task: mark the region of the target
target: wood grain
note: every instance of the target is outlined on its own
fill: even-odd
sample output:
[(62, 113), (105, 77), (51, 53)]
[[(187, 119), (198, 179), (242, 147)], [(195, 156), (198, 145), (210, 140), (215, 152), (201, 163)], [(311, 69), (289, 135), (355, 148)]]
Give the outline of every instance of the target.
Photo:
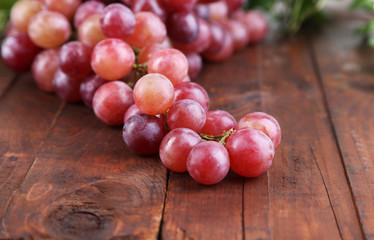
[[(39, 151), (53, 124), (53, 122), (62, 106), (61, 101), (51, 94), (46, 94), (36, 89), (30, 74), (27, 74), (20, 77), (8, 91), (4, 93), (4, 97), (0, 99), (0, 117), (1, 115), (0, 127), (0, 222), (2, 221), (10, 200), (15, 191), (17, 190), (34, 161), (35, 156)], [(0, 223), (0, 238), (4, 235), (3, 225)]]
[(360, 219), (366, 239), (374, 239), (374, 134), (374, 77), (373, 73), (374, 65), (374, 50), (368, 47), (362, 46), (362, 40), (359, 36), (354, 34), (355, 28), (364, 22), (361, 20), (356, 21), (350, 18), (336, 16), (335, 20), (330, 28), (314, 38), (316, 60), (317, 66), (320, 72), (321, 82), (326, 93), (326, 100), (331, 112), (331, 118), (333, 123), (350, 186), (351, 186)]
[(22, 185), (12, 201), (3, 224), (6, 232), (5, 236), (15, 238), (92, 239), (157, 239), (164, 199), (166, 182), (166, 170), (160, 163), (157, 157), (141, 157), (130, 152), (123, 143), (121, 128), (114, 128), (106, 126), (95, 117), (92, 111), (82, 104), (70, 104), (64, 109), (46, 143), (37, 156), (35, 162)]
[(0, 99), (2, 96), (10, 86), (12, 82), (14, 82), (16, 79), (16, 75), (15, 73), (10, 71), (4, 64), (1, 58), (0, 59)]

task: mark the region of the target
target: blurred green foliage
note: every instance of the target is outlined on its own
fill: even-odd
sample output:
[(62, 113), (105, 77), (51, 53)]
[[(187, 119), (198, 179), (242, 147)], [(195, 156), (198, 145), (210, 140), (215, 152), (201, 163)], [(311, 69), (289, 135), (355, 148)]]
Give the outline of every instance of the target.
[[(358, 33), (366, 37), (367, 37), (367, 44), (373, 47), (374, 47), (374, 18), (372, 18), (364, 25), (358, 29)], [(368, 11), (369, 12), (374, 13), (374, 1), (372, 0), (356, 0), (354, 1), (353, 1), (350, 7), (351, 10), (359, 10), (359, 9)]]
[(11, 7), (17, 0), (0, 0), (0, 33), (2, 33), (6, 26), (7, 21), (9, 16), (10, 9)]

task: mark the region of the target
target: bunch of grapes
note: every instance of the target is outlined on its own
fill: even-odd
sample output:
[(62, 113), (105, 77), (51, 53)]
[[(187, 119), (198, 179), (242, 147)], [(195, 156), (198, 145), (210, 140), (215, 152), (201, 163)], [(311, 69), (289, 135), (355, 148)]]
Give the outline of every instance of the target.
[(245, 116), (238, 122), (226, 111), (208, 111), (210, 102), (207, 92), (199, 85), (190, 81), (202, 70), (203, 58), (210, 61), (223, 61), (249, 44), (259, 43), (267, 33), (267, 21), (258, 11), (242, 12), (244, 0), (126, 0), (119, 1), (107, 0), (86, 1), (78, 0), (22, 0), (15, 3), (11, 11), (10, 22), (1, 47), (1, 54), (4, 63), (13, 70), (21, 72), (31, 69), (36, 85), (42, 90), (55, 93), (66, 102), (82, 101), (93, 110), (96, 116), (105, 123), (112, 126), (123, 125), (123, 137), (127, 147), (140, 154), (153, 154), (159, 152), (162, 162), (171, 170), (179, 172), (188, 171), (195, 180), (204, 184), (218, 183), (227, 173), (230, 167), (240, 175), (251, 177), (260, 175), (270, 167), (281, 137), (280, 126), (274, 118), (264, 113), (252, 113)]

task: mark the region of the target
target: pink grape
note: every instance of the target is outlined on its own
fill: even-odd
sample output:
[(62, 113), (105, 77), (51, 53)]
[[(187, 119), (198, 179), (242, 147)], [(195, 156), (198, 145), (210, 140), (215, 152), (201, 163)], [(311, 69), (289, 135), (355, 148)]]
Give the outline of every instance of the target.
[(80, 84), (82, 80), (81, 78), (74, 78), (70, 77), (63, 72), (59, 69), (55, 74), (55, 75), (52, 81), (53, 89), (56, 94), (63, 100), (67, 102), (77, 102), (81, 100), (80, 94), (79, 92)]
[(237, 51), (242, 49), (246, 47), (250, 40), (250, 37), (248, 32), (246, 28), (241, 22), (233, 20), (227, 20), (223, 23), (223, 25), (231, 35), (233, 40), (234, 48)]
[(197, 102), (193, 100), (189, 99), (184, 99), (175, 102), (171, 107), (167, 115), (167, 123), (170, 129), (181, 128), (188, 128), (198, 133), (199, 133), (204, 126), (206, 121), (206, 113), (203, 107)]
[(203, 141), (198, 134), (190, 129), (186, 128), (176, 128), (169, 132), (163, 139), (161, 143), (159, 152), (160, 158), (164, 165), (169, 169), (176, 172), (183, 172), (187, 171), (187, 158), (189, 153), (194, 146)]
[(190, 152), (187, 159), (187, 168), (190, 175), (193, 179), (202, 184), (208, 185), (215, 184), (221, 181), (227, 174), (229, 170), (230, 166), (230, 162), (229, 155), (227, 151), (224, 146), (217, 142), (211, 141), (207, 141), (198, 144), (193, 147)]
[(78, 7), (74, 16), (74, 26), (77, 28), (89, 17), (96, 14), (100, 14), (103, 9), (104, 9), (105, 5), (103, 3), (96, 1), (91, 1), (93, 0), (85, 2)]
[(53, 87), (52, 82), (55, 75), (58, 69), (58, 61), (59, 51), (56, 49), (49, 49), (41, 52), (36, 56), (33, 62), (32, 66), (32, 70), (33, 78), (39, 88), (44, 91), (49, 92), (53, 92)]
[(130, 46), (125, 42), (123, 40), (110, 38), (102, 41), (96, 45), (92, 53), (91, 60), (91, 65), (96, 74), (106, 80), (117, 80), (127, 75), (132, 69), (133, 65), (135, 62), (135, 56), (134, 52)]
[(188, 73), (188, 62), (186, 57), (183, 53), (176, 49), (161, 49), (153, 54), (150, 58), (148, 62), (148, 73), (159, 73), (167, 77), (171, 81), (173, 85), (179, 84)]
[(104, 8), (104, 9), (101, 13), (100, 17), (101, 29), (104, 34), (105, 35), (110, 38), (118, 38), (123, 39), (133, 33), (135, 28), (135, 17), (131, 10), (123, 4), (115, 3), (116, 4), (111, 4)]
[(197, 0), (163, 0), (164, 3), (169, 12), (186, 12), (191, 11), (197, 2)]
[(43, 9), (43, 5), (41, 2), (33, 0), (30, 0), (26, 1), (16, 1), (11, 10), (10, 17), (10, 21), (12, 24), (12, 26), (21, 32), (27, 32), (28, 26), (31, 18), (34, 16)]
[(90, 62), (91, 52), (90, 48), (79, 41), (72, 41), (63, 45), (60, 50), (59, 55), (59, 66), (62, 71), (66, 74), (72, 77), (82, 77), (88, 74), (91, 70)]
[(100, 25), (100, 15), (96, 14), (93, 14), (83, 21), (78, 28), (78, 37), (79, 41), (92, 48), (96, 46), (96, 44), (105, 39), (106, 39), (106, 37), (102, 32)]
[(222, 133), (231, 129), (235, 127), (237, 123), (237, 122), (233, 116), (229, 113), (225, 111), (221, 110), (215, 110), (213, 111), (208, 111), (206, 115), (206, 122), (202, 130), (201, 129), (201, 133), (212, 136), (218, 136), (222, 134)]
[(139, 154), (143, 154), (147, 155), (157, 153), (159, 149), (160, 144), (167, 132), (167, 130), (164, 124), (161, 119), (155, 116), (151, 116), (144, 113), (139, 113), (141, 114), (136, 114), (129, 118), (124, 125), (123, 130), (123, 137), (124, 141), (129, 148), (133, 151)]
[(198, 76), (200, 73), (202, 69), (203, 65), (202, 59), (200, 55), (196, 53), (190, 53), (186, 55), (188, 62), (188, 67), (189, 65), (188, 71), (188, 75), (191, 77), (189, 78), (194, 78)]
[(199, 32), (199, 24), (198, 19), (193, 12), (174, 12), (169, 15), (166, 21), (167, 30), (169, 36), (173, 41), (185, 44), (191, 43), (197, 39)]
[(245, 177), (256, 177), (264, 173), (271, 167), (275, 153), (274, 145), (269, 137), (262, 132), (256, 129), (250, 128), (245, 128), (235, 131), (227, 140), (225, 146), (229, 153), (230, 157), (230, 161), (231, 169), (238, 174)]
[(221, 0), (222, 1), (217, 1), (213, 3), (208, 4), (209, 9), (210, 13), (210, 19), (214, 22), (225, 21), (228, 17), (229, 10), (227, 5), (226, 5), (225, 1)]
[(267, 21), (263, 15), (259, 12), (255, 11), (248, 11), (241, 16), (239, 20), (245, 25), (250, 36), (250, 43), (257, 43), (264, 39), (266, 35), (268, 29), (268, 25)]
[(246, 2), (246, 0), (225, 0), (227, 6), (229, 10), (229, 12), (233, 12), (237, 10), (242, 8)]
[(69, 19), (72, 19), (77, 9), (82, 2), (81, 0), (57, 0), (59, 1), (53, 0), (43, 0), (43, 2), (48, 10), (61, 13)]
[(261, 112), (254, 112), (246, 115), (240, 119), (236, 127), (236, 129), (247, 128), (254, 128), (259, 130), (266, 134), (272, 141), (274, 145), (275, 149), (277, 149), (281, 141), (281, 129), (279, 124), (277, 120), (269, 114)]
[(163, 4), (161, 4), (161, 1), (163, 0), (132, 0), (131, 7), (134, 13), (136, 13), (144, 11), (152, 12), (153, 13), (159, 17), (164, 21), (166, 20), (167, 14), (166, 10), (164, 8)]
[(190, 99), (194, 100), (200, 104), (204, 109), (206, 111), (208, 111), (210, 103), (210, 100), (208, 94), (204, 88), (200, 85), (196, 83), (192, 82), (182, 82), (175, 86), (175, 101), (178, 101), (184, 99)]
[(170, 108), (173, 103), (175, 95), (174, 88), (172, 84), (168, 78), (162, 75), (157, 73), (148, 74), (139, 79), (135, 85), (134, 90), (134, 99), (135, 103), (139, 108), (143, 112), (150, 115), (156, 115), (161, 114), (165, 112)]
[(130, 106), (126, 112), (124, 116), (124, 123), (131, 117), (136, 114), (141, 113), (143, 112), (135, 105), (137, 104), (134, 104)]
[(198, 16), (206, 21), (209, 21), (210, 19), (210, 10), (208, 6), (206, 5), (208, 4), (196, 4), (194, 8), (194, 13)]
[(94, 112), (97, 117), (106, 124), (114, 126), (121, 125), (123, 124), (124, 115), (130, 106), (134, 103), (133, 100), (132, 90), (126, 83), (119, 81), (112, 81), (104, 84), (97, 89), (94, 95), (92, 102)]
[(85, 79), (81, 82), (80, 89), (80, 95), (84, 103), (88, 106), (92, 108), (92, 100), (95, 93), (98, 88), (102, 85), (107, 82), (107, 81), (95, 74), (91, 74), (84, 78)]
[(138, 56), (138, 63), (141, 64), (148, 62), (151, 56), (155, 53), (159, 51), (160, 50), (168, 48), (161, 44), (151, 44), (146, 46), (140, 51), (140, 52)]
[(227, 59), (233, 54), (234, 48), (234, 43), (232, 38), (230, 34), (225, 30), (224, 31), (224, 36), (222, 44), (222, 48), (218, 51), (214, 52), (205, 52), (203, 53), (203, 57), (208, 60), (217, 62), (222, 61)]

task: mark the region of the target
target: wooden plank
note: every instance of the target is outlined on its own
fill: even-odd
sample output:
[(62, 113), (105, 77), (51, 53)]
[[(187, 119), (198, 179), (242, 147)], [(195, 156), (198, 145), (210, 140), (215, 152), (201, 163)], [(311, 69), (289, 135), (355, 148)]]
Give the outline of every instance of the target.
[(158, 234), (164, 200), (166, 181), (166, 171), (156, 156), (152, 157), (141, 157), (130, 152), (123, 142), (121, 128), (107, 127), (96, 118), (91, 110), (81, 104), (69, 104), (64, 109), (45, 145), (37, 156), (34, 164), (12, 201), (3, 224), (6, 232), (5, 236), (14, 238), (89, 239), (156, 239)]
[[(40, 149), (53, 124), (53, 121), (57, 116), (63, 104), (53, 95), (44, 93), (36, 88), (30, 74), (26, 74), (19, 77), (19, 78), (0, 100), (0, 193), (0, 222), (2, 221), (10, 200), (15, 191), (17, 190), (31, 166), (37, 153)], [(12, 75), (7, 69), (4, 69), (3, 76)], [(0, 223), (0, 238), (4, 236), (4, 231)], [(2, 69), (4, 65), (0, 65)]]
[(336, 16), (334, 21), (330, 27), (314, 39), (316, 61), (320, 70), (321, 81), (326, 92), (326, 98), (330, 111), (341, 153), (352, 190), (364, 233), (367, 239), (374, 239), (374, 120), (374, 93), (374, 78), (373, 73), (374, 51), (372, 48), (362, 46), (362, 40), (359, 36), (355, 34), (355, 28), (364, 22), (361, 20), (356, 20), (352, 17), (342, 16)]
[(15, 82), (16, 74), (7, 68), (4, 64), (1, 58), (0, 59), (0, 98), (9, 87), (13, 80)]
[(263, 80), (260, 88), (263, 95), (261, 102), (261, 109), (276, 117), (281, 123), (283, 134), (283, 139), (280, 147), (277, 151), (274, 164), (268, 174), (257, 179), (246, 179), (244, 190), (244, 212), (245, 234), (246, 239), (356, 239), (362, 238), (349, 188), (330, 124), (309, 52), (309, 48), (302, 37), (264, 45), (259, 62), (262, 68)]
[[(205, 186), (197, 183), (186, 173), (175, 173), (171, 172), (169, 178), (167, 196), (162, 228), (162, 239), (243, 239), (242, 204), (243, 178), (232, 172), (221, 182), (212, 186)], [(259, 104), (258, 81), (248, 81), (248, 79), (257, 79), (258, 70), (256, 66), (253, 67), (248, 64), (256, 61), (258, 48), (254, 48), (233, 56), (228, 62), (217, 64), (207, 64), (202, 74), (197, 81), (205, 87), (209, 93), (211, 100), (211, 109), (222, 109), (230, 112), (237, 118), (244, 115), (244, 112), (254, 108)], [(247, 54), (252, 51), (254, 54)]]

